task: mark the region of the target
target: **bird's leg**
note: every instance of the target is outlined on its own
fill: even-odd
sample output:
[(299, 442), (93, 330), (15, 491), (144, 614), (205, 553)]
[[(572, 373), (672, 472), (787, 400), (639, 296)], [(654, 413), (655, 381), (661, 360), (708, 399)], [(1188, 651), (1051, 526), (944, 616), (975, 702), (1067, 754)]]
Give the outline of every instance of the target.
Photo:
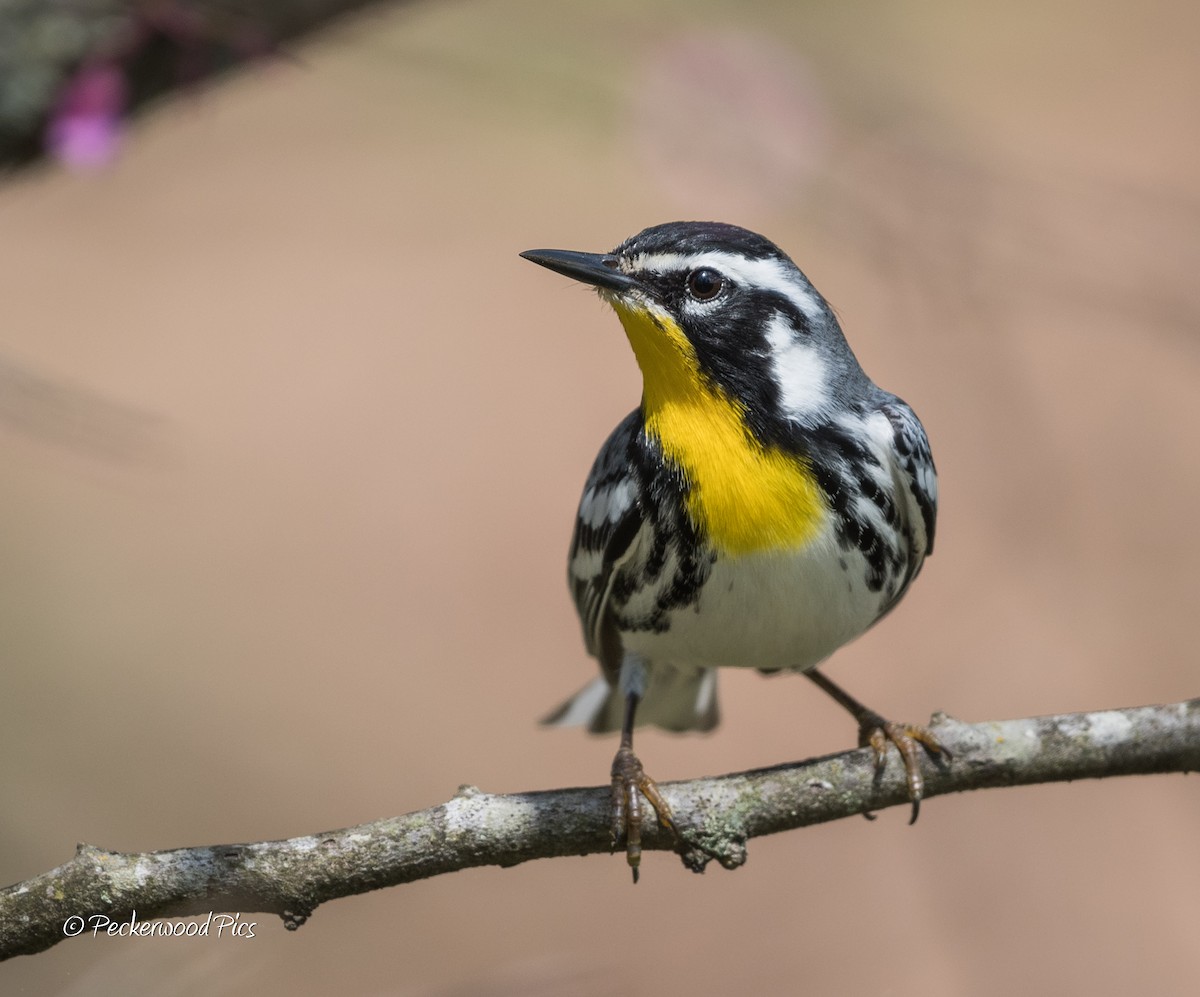
[(891, 742), (899, 750), (905, 768), (909, 799), (912, 803), (911, 825), (917, 821), (924, 786), (917, 747), (918, 743), (937, 762), (952, 760), (952, 755), (930, 730), (922, 726), (892, 722), (865, 706), (815, 669), (804, 673), (820, 688), (828, 694), (855, 718), (859, 726), (859, 747), (872, 747), (875, 756), (876, 782), (881, 779), (886, 761), (887, 743)]
[(624, 838), (627, 861), (632, 870), (633, 881), (637, 884), (642, 850), (641, 843), (642, 796), (648, 801), (660, 824), (673, 835), (677, 833), (669, 807), (655, 783), (644, 771), (642, 764), (633, 751), (632, 743), (635, 711), (640, 697), (635, 693), (628, 693), (626, 700), (620, 746), (612, 765), (612, 843), (614, 850)]

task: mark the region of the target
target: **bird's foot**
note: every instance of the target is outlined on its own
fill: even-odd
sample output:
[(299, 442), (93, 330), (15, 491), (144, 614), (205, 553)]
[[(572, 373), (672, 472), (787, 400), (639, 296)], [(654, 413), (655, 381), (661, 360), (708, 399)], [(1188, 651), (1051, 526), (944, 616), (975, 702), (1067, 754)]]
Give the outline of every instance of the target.
[(612, 763), (612, 846), (615, 851), (623, 839), (625, 843), (627, 862), (631, 868), (634, 884), (638, 881), (642, 850), (641, 839), (643, 809), (642, 797), (649, 803), (660, 824), (673, 835), (678, 836), (670, 809), (654, 781), (644, 771), (642, 764), (629, 746), (621, 746)]
[(871, 711), (865, 711), (859, 718), (860, 729), (859, 738), (860, 747), (870, 747), (874, 753), (876, 783), (881, 779), (886, 763), (887, 747), (890, 742), (898, 749), (905, 769), (908, 794), (912, 807), (911, 825), (918, 819), (921, 800), (924, 794), (924, 780), (921, 772), (918, 745), (940, 766), (952, 759), (952, 754), (929, 729), (923, 726), (892, 722)]

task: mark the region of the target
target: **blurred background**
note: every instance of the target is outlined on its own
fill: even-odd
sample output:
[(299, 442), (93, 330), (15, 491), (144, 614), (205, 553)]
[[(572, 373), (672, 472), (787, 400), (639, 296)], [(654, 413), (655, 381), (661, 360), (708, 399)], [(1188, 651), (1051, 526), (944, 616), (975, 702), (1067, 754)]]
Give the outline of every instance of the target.
[[(1200, 489), (1200, 168), (1200, 8), (1188, 3), (828, 4), (430, 0), (361, 17), (142, 119), (107, 170), (25, 172), (0, 187), (0, 659), (1, 882), (16, 882), (68, 861), (78, 840), (121, 851), (280, 838), (433, 806), (469, 782), (493, 793), (605, 782), (615, 742), (536, 726), (534, 720), (594, 675), (565, 588), (565, 555), (579, 492), (596, 448), (639, 397), (639, 373), (616, 320), (589, 292), (517, 258), (533, 246), (605, 251), (644, 226), (672, 219), (720, 219), (761, 231), (788, 251), (834, 305), (867, 372), (915, 406), (931, 436), (943, 486), (937, 551), (900, 610), (829, 663), (828, 674), (892, 718), (920, 721), (939, 708), (970, 721), (1178, 700), (1198, 694), (1195, 642)], [(913, 829), (903, 809), (752, 842), (746, 867), (692, 876), (671, 856), (652, 854), (635, 890), (619, 855), (471, 871), (326, 905), (296, 935), (262, 915), (255, 940), (81, 939), (0, 966), (6, 994), (702, 994), (1193, 994), (1200, 969), (1200, 801), (1193, 775), (993, 791), (930, 801)], [(710, 737), (641, 734), (638, 751), (660, 781), (713, 774), (847, 749), (856, 733), (841, 709), (799, 678), (722, 674), (723, 725)]]

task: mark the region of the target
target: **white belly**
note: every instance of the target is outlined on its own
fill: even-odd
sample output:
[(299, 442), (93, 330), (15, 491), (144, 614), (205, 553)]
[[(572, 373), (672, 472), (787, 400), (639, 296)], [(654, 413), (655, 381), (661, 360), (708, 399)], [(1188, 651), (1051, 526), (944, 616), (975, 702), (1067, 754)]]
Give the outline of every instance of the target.
[(798, 552), (760, 553), (717, 559), (696, 603), (668, 613), (669, 628), (663, 632), (633, 631), (622, 635), (625, 649), (643, 656), (649, 663), (671, 663), (681, 668), (726, 666), (809, 669), (864, 631), (880, 616), (885, 596), (866, 587), (863, 560), (857, 552), (841, 550), (830, 534)]

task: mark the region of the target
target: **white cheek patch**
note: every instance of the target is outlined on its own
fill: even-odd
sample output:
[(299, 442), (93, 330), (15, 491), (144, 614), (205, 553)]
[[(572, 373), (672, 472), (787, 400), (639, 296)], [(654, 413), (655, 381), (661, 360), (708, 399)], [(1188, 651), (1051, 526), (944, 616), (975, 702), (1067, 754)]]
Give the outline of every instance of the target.
[(778, 388), (781, 408), (789, 416), (795, 419), (806, 419), (826, 413), (831, 403), (828, 364), (815, 346), (798, 338), (788, 322), (783, 316), (775, 314), (767, 329), (766, 336), (769, 346), (770, 370)]

